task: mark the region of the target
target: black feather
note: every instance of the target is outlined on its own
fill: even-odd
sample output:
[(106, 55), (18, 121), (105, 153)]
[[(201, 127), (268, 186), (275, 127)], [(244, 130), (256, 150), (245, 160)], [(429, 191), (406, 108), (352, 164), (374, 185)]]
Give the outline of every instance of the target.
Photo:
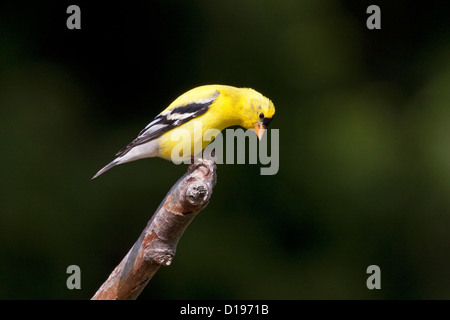
[[(136, 139), (117, 152), (116, 156), (123, 156), (130, 150), (136, 146), (158, 138), (165, 133), (207, 112), (211, 104), (217, 99), (220, 92), (216, 91), (214, 98), (204, 103), (200, 103), (196, 102), (182, 106), (175, 107), (168, 113), (163, 115), (161, 114), (155, 117), (151, 124), (142, 130)], [(188, 117), (180, 118), (175, 117), (177, 114), (181, 115), (186, 114), (190, 114)], [(152, 130), (155, 126), (162, 125), (161, 129)]]

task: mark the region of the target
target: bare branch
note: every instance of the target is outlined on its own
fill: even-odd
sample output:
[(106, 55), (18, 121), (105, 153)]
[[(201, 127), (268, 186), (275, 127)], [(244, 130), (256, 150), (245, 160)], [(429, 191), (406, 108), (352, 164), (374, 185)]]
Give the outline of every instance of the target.
[(197, 159), (195, 163), (190, 166), (187, 173), (176, 182), (150, 220), (139, 238), (127, 254), (92, 298), (94, 300), (127, 300), (136, 299), (160, 267), (170, 265), (175, 255), (177, 244), (184, 231), (196, 215), (207, 205), (216, 182), (216, 166), (213, 160)]

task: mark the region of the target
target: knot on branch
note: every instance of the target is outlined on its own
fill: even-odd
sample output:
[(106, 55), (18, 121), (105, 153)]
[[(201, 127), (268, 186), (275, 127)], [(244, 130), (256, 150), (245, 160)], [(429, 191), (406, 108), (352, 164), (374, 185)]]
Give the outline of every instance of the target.
[(212, 191), (212, 190), (216, 182), (216, 165), (214, 161), (207, 159), (196, 159), (196, 162), (189, 166), (188, 172), (189, 178), (186, 179), (186, 185), (184, 194), (181, 198), (183, 200), (182, 207), (185, 209), (182, 214), (187, 214), (191, 213), (189, 210), (202, 208), (208, 204)]
[(156, 240), (151, 245), (150, 250), (146, 250), (144, 254), (144, 260), (148, 263), (154, 263), (160, 266), (169, 266), (172, 262), (175, 255), (175, 250), (169, 245), (167, 243)]
[(206, 184), (201, 181), (196, 181), (192, 183), (188, 185), (188, 187), (185, 194), (185, 199), (188, 204), (194, 207), (199, 207), (197, 206), (204, 205), (208, 200), (208, 188)]

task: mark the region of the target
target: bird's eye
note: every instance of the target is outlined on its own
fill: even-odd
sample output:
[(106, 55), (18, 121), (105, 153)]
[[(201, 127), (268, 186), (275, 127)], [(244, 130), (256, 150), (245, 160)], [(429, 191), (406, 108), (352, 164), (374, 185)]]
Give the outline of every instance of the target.
[(264, 113), (260, 113), (259, 116), (260, 119), (264, 118)]

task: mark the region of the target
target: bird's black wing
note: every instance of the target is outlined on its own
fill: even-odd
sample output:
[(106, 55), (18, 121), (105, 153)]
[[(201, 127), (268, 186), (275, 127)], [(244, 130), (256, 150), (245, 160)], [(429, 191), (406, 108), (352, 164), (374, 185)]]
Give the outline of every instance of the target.
[(158, 138), (165, 133), (205, 113), (216, 99), (219, 95), (219, 91), (215, 91), (215, 93), (212, 97), (204, 99), (184, 105), (175, 107), (160, 114), (141, 131), (136, 139), (117, 152), (116, 156), (123, 156), (130, 150), (136, 146)]

